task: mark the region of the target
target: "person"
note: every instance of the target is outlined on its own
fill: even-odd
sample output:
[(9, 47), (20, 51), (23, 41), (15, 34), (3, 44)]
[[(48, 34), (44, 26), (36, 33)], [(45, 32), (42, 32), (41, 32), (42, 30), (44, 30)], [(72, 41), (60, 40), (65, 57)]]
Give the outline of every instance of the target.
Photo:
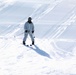
[(24, 36), (23, 41), (23, 45), (26, 45), (26, 40), (28, 35), (28, 33), (30, 37), (32, 42), (32, 45), (34, 45), (34, 35), (33, 37), (34, 31), (34, 25), (32, 21), (32, 18), (30, 17), (29, 16), (28, 20), (24, 25)]

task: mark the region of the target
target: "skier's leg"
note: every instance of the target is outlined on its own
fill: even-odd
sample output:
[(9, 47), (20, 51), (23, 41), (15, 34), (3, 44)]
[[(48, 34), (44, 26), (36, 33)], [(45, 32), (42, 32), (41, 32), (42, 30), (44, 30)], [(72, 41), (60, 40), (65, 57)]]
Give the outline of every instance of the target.
[(33, 46), (34, 44), (34, 37), (32, 33), (29, 33), (32, 43)]
[(25, 33), (24, 35), (23, 42), (24, 46), (28, 35), (28, 33)]

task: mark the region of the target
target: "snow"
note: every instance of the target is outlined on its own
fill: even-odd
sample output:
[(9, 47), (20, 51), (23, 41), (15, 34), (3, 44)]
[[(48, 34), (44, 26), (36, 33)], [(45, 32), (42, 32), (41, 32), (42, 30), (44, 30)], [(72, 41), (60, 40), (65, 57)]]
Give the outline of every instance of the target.
[[(0, 70), (2, 74), (1, 75), (26, 75), (24, 74), (31, 75), (29, 74), (34, 75), (39, 75), (37, 74), (44, 75), (50, 75), (50, 74), (54, 75), (58, 74), (59, 75), (75, 75), (76, 73), (76, 54), (73, 52), (64, 51), (64, 53), (61, 49), (61, 51), (57, 50), (55, 50), (55, 46), (54, 48), (51, 43), (53, 43), (53, 40), (50, 40), (50, 44), (49, 41), (47, 39), (39, 40), (41, 39), (36, 39), (36, 45), (32, 47), (27, 47), (22, 45), (21, 40), (22, 39), (16, 39), (12, 38), (14, 39), (4, 39), (0, 40), (1, 43), (0, 48), (0, 61), (1, 61), (0, 63), (1, 67), (0, 65)], [(75, 49), (75, 48), (72, 50), (76, 52)], [(28, 39), (27, 43), (29, 41)], [(60, 54), (57, 53), (59, 52)]]
[[(0, 0), (0, 75), (76, 75), (76, 34), (75, 36), (76, 28), (76, 1), (74, 0), (46, 0), (48, 1), (44, 0), (22, 0)], [(22, 44), (24, 30), (23, 29), (24, 24), (28, 17), (28, 16), (32, 16), (35, 27), (35, 45), (31, 47), (27, 47), (23, 45)], [(29, 36), (26, 42), (28, 44), (32, 43)]]

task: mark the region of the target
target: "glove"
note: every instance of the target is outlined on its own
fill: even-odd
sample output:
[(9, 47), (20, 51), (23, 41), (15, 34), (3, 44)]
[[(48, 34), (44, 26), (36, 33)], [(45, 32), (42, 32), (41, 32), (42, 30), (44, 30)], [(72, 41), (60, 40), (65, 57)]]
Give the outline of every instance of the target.
[(27, 31), (29, 30), (25, 30), (25, 33), (29, 32)]
[(34, 31), (31, 32), (34, 33)]

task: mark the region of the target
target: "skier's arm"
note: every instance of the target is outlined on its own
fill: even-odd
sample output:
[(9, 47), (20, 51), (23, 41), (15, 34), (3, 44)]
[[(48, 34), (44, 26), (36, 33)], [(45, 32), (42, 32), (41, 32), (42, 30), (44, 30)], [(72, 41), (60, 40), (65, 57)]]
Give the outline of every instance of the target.
[(32, 22), (32, 33), (34, 33), (34, 24)]
[(27, 27), (27, 21), (24, 26), (24, 31), (27, 32), (28, 32)]

